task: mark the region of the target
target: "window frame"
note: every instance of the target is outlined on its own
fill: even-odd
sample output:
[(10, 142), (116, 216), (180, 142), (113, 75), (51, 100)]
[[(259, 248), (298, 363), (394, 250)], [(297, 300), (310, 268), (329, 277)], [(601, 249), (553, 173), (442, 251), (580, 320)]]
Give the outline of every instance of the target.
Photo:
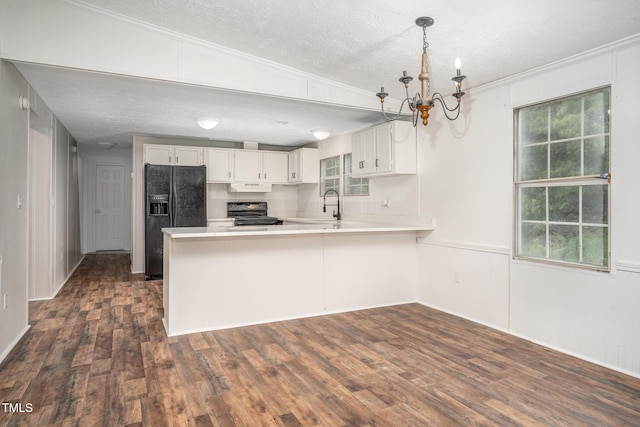
[[(337, 179), (337, 187), (332, 186), (331, 189), (338, 191), (341, 189), (342, 162), (342, 155), (336, 155), (320, 159), (319, 186), (319, 195), (322, 197), (327, 190), (325, 180), (329, 179), (333, 180)], [(326, 169), (323, 164), (326, 160), (332, 160), (337, 159), (338, 175), (324, 175)]]
[[(611, 111), (612, 91), (611, 84), (531, 104), (520, 106), (513, 109), (514, 139), (513, 185), (513, 259), (522, 260), (595, 271), (610, 272), (612, 263), (611, 250), (612, 227), (611, 222), (611, 141)], [(551, 140), (552, 121), (548, 120), (547, 126), (548, 134), (545, 142), (533, 142), (526, 145), (530, 147), (538, 144), (547, 146), (547, 178), (520, 179), (521, 170), (523, 166), (522, 149), (525, 145), (520, 142), (520, 130), (519, 111), (530, 107), (546, 105), (550, 115), (552, 103), (578, 97), (582, 98), (580, 118), (582, 123), (579, 137)], [(608, 139), (607, 171), (603, 171), (599, 174), (591, 174), (585, 175), (585, 141), (597, 135), (585, 135), (584, 130), (585, 111), (584, 107), (584, 97), (608, 90), (608, 131), (601, 134), (596, 134)], [(580, 140), (580, 172), (584, 175), (561, 177), (551, 177), (553, 171), (551, 165), (552, 159), (551, 152), (552, 144), (574, 140)], [(555, 187), (578, 187), (578, 220), (574, 222), (555, 221), (550, 219), (549, 189)], [(550, 241), (550, 226), (569, 225), (578, 227), (578, 262), (550, 258), (550, 252), (552, 248)], [(587, 264), (584, 259), (583, 233), (585, 227), (601, 227), (607, 230), (606, 242), (607, 246), (607, 259), (604, 265)], [(606, 222), (601, 224), (583, 221), (583, 191), (590, 186), (606, 186)], [(522, 254), (522, 223), (545, 225), (545, 257), (540, 257)], [(545, 193), (545, 220), (522, 220), (522, 195), (521, 190), (526, 188), (541, 188)]]
[[(319, 160), (320, 164), (319, 171), (319, 196), (322, 198), (326, 189), (325, 179), (338, 179), (338, 185), (337, 189), (341, 197), (350, 197), (369, 196), (369, 178), (351, 178), (354, 179), (359, 179), (362, 181), (367, 180), (367, 194), (354, 194), (345, 192), (347, 178), (352, 176), (352, 174), (346, 174), (345, 161), (347, 155), (353, 155), (349, 152), (323, 158)], [(339, 175), (324, 176), (325, 170), (323, 166), (323, 162), (330, 159), (334, 159), (338, 158)], [(326, 197), (335, 197), (335, 193), (331, 193)]]

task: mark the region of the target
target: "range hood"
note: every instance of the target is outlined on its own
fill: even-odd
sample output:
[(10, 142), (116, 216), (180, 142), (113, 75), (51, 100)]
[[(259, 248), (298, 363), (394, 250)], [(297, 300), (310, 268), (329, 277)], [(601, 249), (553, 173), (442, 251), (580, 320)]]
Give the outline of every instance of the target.
[(268, 183), (231, 183), (228, 187), (228, 192), (253, 192), (257, 193), (270, 192), (272, 191), (272, 184)]

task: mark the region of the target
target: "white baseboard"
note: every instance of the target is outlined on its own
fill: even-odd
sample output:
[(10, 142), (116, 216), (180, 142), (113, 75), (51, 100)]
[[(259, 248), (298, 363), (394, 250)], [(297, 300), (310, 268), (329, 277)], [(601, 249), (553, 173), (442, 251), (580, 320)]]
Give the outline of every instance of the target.
[(21, 332), (7, 347), (0, 355), (0, 365), (17, 344), (27, 332), (31, 327), (30, 325), (26, 325), (26, 326)]
[(478, 324), (513, 336), (530, 342), (548, 349), (592, 363), (614, 371), (640, 379), (640, 373), (623, 369), (618, 366), (611, 365), (595, 359), (557, 347), (541, 341), (533, 339), (530, 337), (515, 333), (511, 331), (491, 325), (463, 315), (418, 301), (418, 303), (426, 307), (432, 308)]

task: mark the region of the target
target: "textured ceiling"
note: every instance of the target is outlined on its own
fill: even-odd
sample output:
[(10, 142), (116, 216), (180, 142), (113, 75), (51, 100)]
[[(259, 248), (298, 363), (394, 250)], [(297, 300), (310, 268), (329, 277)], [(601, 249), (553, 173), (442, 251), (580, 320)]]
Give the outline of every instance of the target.
[[(79, 142), (88, 143), (107, 140), (121, 144), (130, 143), (132, 134), (214, 139), (220, 141), (251, 141), (275, 145), (300, 145), (314, 140), (310, 129), (331, 129), (335, 135), (380, 122), (380, 113), (314, 103), (295, 101), (274, 97), (143, 79), (22, 63), (17, 63), (18, 68), (28, 81), (38, 82), (37, 90), (50, 105), (54, 99), (56, 114)], [(195, 124), (195, 118), (202, 117), (205, 111), (207, 116), (219, 118), (221, 123), (212, 131), (203, 130)]]
[(155, 0), (152, 7), (149, 2), (126, 0), (79, 0), (88, 4), (283, 64), (376, 93), (381, 84), (390, 89), (400, 87), (397, 80), (404, 68), (416, 78), (419, 70), (423, 31), (413, 23), (417, 17), (427, 15), (434, 18), (435, 24), (427, 30), (433, 83), (437, 90), (449, 93), (456, 55), (461, 57), (469, 86), (478, 85), (552, 62), (640, 32), (640, 2), (636, 0), (456, 0), (405, 0), (401, 2), (386, 0), (218, 0)]
[[(156, 0), (152, 2), (137, 0), (74, 0), (78, 4), (103, 10), (260, 57), (371, 92), (373, 97), (382, 85), (396, 98), (402, 99), (403, 92), (397, 80), (403, 68), (416, 78), (418, 73), (422, 41), (422, 30), (414, 24), (415, 18), (425, 15), (433, 16), (435, 23), (428, 31), (432, 91), (451, 92), (454, 58), (462, 57), (464, 75), (468, 76), (464, 86), (470, 88), (549, 63), (640, 33), (640, 1), (636, 0), (510, 0), (439, 0), (429, 1), (407, 0), (400, 2), (385, 0), (215, 0)], [(68, 123), (88, 121), (73, 112), (74, 106), (52, 94), (55, 74), (51, 74), (50, 90), (42, 96), (78, 139), (83, 142), (96, 128)], [(117, 132), (131, 133), (137, 125), (152, 125), (157, 105), (139, 100), (128, 117), (132, 123), (120, 123)], [(234, 132), (227, 137), (233, 140), (250, 140), (262, 135), (272, 143), (277, 139), (271, 128), (260, 129), (258, 124), (247, 120), (246, 137)], [(272, 116), (264, 118), (264, 122), (288, 121), (286, 114), (277, 114), (280, 108), (288, 113), (304, 116), (305, 109), (273, 104)], [(364, 119), (359, 113), (352, 124), (326, 125), (335, 130), (362, 127)], [(170, 135), (179, 135), (185, 132), (181, 124), (162, 128)], [(283, 135), (282, 144), (301, 144), (300, 135)], [(190, 101), (183, 95), (182, 108), (196, 108), (199, 100)], [(256, 113), (244, 111), (241, 103), (233, 103), (230, 96), (224, 100), (249, 116)], [(46, 73), (30, 68), (31, 78), (46, 79)], [(108, 131), (109, 122), (102, 124), (104, 137), (115, 136), (116, 129)], [(104, 90), (120, 80), (104, 78)], [(127, 84), (153, 86), (150, 82), (128, 80)], [(180, 99), (180, 86), (175, 86), (169, 91)], [(47, 86), (46, 82), (38, 80), (36, 88)], [(100, 108), (97, 101), (88, 108)], [(99, 98), (101, 93), (92, 93), (93, 99)], [(234, 114), (231, 108), (224, 108), (228, 114)], [(327, 117), (338, 120), (338, 114)], [(418, 89), (415, 81), (412, 92)], [(166, 102), (177, 102), (166, 97)], [(117, 122), (117, 111), (112, 118)]]

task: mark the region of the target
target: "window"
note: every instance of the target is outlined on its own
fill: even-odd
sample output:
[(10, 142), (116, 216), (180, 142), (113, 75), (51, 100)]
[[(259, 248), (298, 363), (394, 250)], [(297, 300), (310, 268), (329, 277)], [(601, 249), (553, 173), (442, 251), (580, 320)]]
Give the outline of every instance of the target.
[(610, 135), (609, 123), (610, 87), (597, 90), (541, 104), (521, 108), (515, 111), (516, 139), (515, 191), (516, 203), (516, 226), (515, 253), (517, 257), (541, 260), (609, 271), (609, 226), (610, 192), (609, 155)]
[(320, 161), (320, 196), (324, 195), (326, 191), (331, 190), (331, 189), (339, 192), (340, 188), (340, 176), (341, 172), (340, 163), (340, 156), (334, 156), (336, 157), (325, 158)]
[(344, 188), (343, 195), (369, 195), (369, 178), (353, 178), (351, 174), (352, 174), (352, 153), (344, 154)]
[[(337, 191), (342, 195), (346, 196), (365, 195), (369, 195), (369, 182), (368, 178), (354, 178), (351, 176), (352, 170), (351, 161), (352, 157), (351, 152), (343, 155), (344, 175), (341, 175), (341, 156), (337, 156), (323, 159), (320, 162), (320, 196), (324, 195), (326, 191), (332, 189)], [(342, 186), (344, 191), (339, 191)]]

